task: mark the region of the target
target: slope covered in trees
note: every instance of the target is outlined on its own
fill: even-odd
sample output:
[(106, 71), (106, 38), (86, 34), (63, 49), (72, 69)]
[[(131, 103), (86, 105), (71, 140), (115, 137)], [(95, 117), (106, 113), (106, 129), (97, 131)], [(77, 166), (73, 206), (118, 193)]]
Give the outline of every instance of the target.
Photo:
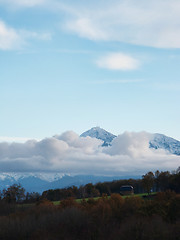
[(62, 189), (48, 190), (43, 192), (42, 197), (47, 199), (51, 201), (56, 201), (68, 198), (68, 197), (81, 198), (98, 197), (104, 194), (110, 195), (113, 193), (120, 193), (120, 187), (124, 185), (131, 185), (134, 189), (134, 193), (143, 193), (147, 192), (150, 193), (151, 191), (156, 192), (168, 190), (175, 191), (176, 193), (180, 193), (180, 169), (178, 169), (172, 173), (167, 171), (163, 172), (156, 171), (155, 173), (150, 172), (142, 176), (142, 179), (117, 180), (116, 181), (99, 183), (95, 184), (94, 185), (90, 183), (85, 185), (78, 188), (74, 186), (67, 188)]
[[(136, 180), (132, 179), (94, 184), (88, 184), (79, 188), (75, 187), (71, 187), (66, 189), (49, 190), (40, 195), (33, 193), (25, 193), (25, 190), (19, 185), (14, 185), (3, 191), (1, 195), (0, 204), (0, 239), (5, 240), (55, 240), (59, 239), (64, 240), (123, 240), (157, 240), (161, 239), (168, 240), (179, 240), (180, 232), (180, 170), (172, 173), (156, 171), (154, 175), (151, 171), (143, 176), (141, 180)], [(134, 186), (135, 192), (151, 191), (153, 189), (158, 190), (157, 194), (146, 198), (131, 196), (123, 198), (118, 192), (121, 185), (130, 184)], [(58, 205), (55, 205), (49, 200), (62, 199)], [(92, 197), (102, 196), (96, 200)], [(83, 198), (77, 202), (75, 198)], [(86, 201), (84, 197), (90, 197)]]
[(28, 205), (24, 207), (10, 203), (0, 202), (0, 209), (4, 211), (0, 211), (0, 239), (7, 240), (42, 240), (55, 240), (59, 239), (68, 240), (117, 240), (121, 239), (126, 240), (132, 240), (136, 239), (141, 240), (153, 240), (157, 239), (174, 240), (178, 240), (180, 235), (180, 195), (170, 191), (158, 193), (154, 199), (143, 199), (139, 197), (131, 197), (123, 198), (118, 194), (113, 194), (109, 197), (105, 196), (97, 200), (91, 199), (87, 201), (83, 200), (78, 204), (73, 198), (69, 198), (62, 200), (60, 204), (56, 206), (47, 200), (41, 200), (38, 204)]

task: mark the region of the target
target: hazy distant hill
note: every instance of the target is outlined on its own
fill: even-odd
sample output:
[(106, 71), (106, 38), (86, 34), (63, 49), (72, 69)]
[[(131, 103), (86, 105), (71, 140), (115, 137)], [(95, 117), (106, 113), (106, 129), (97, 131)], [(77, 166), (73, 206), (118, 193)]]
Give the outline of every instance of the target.
[[(0, 174), (0, 190), (6, 188), (11, 185), (16, 183), (19, 184), (19, 183), (29, 192), (43, 192), (43, 191), (48, 189), (65, 188), (73, 185), (78, 187), (82, 185), (84, 185), (88, 183), (93, 183), (116, 180), (119, 179), (130, 178), (133, 176), (126, 176), (122, 177), (118, 176), (114, 176), (110, 177), (106, 176), (81, 175), (72, 176), (66, 175), (61, 176), (56, 174), (50, 173), (52, 174), (40, 173), (2, 173), (4, 174)], [(138, 176), (134, 176), (135, 179)], [(53, 178), (54, 175), (54, 180)]]

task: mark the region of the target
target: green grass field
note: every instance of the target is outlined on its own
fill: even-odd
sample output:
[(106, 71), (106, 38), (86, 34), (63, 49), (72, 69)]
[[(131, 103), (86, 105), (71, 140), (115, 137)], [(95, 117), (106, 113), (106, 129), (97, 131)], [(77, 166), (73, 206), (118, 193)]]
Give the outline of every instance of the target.
[[(136, 194), (130, 195), (122, 196), (122, 198), (131, 197), (141, 197), (148, 196), (148, 193), (142, 193), (140, 194)], [(59, 205), (61, 201), (53, 201), (54, 206), (55, 205)], [(83, 200), (81, 199), (76, 199), (76, 202), (79, 203)], [(97, 200), (102, 197), (95, 197), (91, 199)], [(152, 192), (150, 195), (156, 194), (156, 192)], [(89, 201), (87, 200), (92, 198), (85, 198), (85, 201)], [(107, 197), (110, 198), (110, 196)]]

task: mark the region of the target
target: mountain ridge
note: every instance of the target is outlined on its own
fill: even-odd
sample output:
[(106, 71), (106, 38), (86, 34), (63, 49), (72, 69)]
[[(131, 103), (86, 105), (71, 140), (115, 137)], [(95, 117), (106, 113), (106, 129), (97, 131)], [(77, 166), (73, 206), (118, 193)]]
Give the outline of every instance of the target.
[[(110, 181), (122, 179), (127, 179), (132, 178), (132, 177), (133, 176), (104, 176), (84, 175), (77, 175), (73, 176), (64, 174), (62, 178), (61, 176), (60, 178), (53, 181), (44, 180), (38, 177), (38, 175), (33, 173), (29, 174), (23, 173), (21, 175), (25, 177), (20, 177), (21, 174), (19, 174), (19, 178), (17, 180), (16, 173), (5, 173), (7, 174), (3, 174), (3, 180), (1, 177), (0, 186), (0, 190), (2, 190), (14, 184), (21, 184), (23, 188), (24, 187), (27, 192), (37, 192), (41, 193), (46, 190), (51, 189), (63, 188), (67, 188), (74, 185), (78, 187), (85, 184), (92, 183), (94, 184), (98, 182)], [(138, 178), (141, 176), (135, 175), (133, 178)]]
[[(179, 155), (180, 155), (180, 141), (177, 140), (173, 138), (167, 136), (163, 134), (158, 133), (154, 133), (153, 135), (152, 133), (152, 138), (149, 142), (149, 148), (158, 149), (163, 149), (167, 151), (172, 154)], [(108, 132), (102, 128), (98, 127), (94, 127), (81, 134), (80, 137), (85, 137), (89, 136), (90, 137), (99, 139), (103, 141), (103, 142), (102, 146), (104, 147), (111, 146), (111, 143), (113, 139), (117, 137), (117, 136), (109, 132)]]
[(81, 137), (85, 137), (89, 136), (90, 137), (99, 139), (103, 141), (103, 142), (102, 146), (107, 146), (111, 145), (112, 140), (117, 137), (117, 136), (107, 131), (102, 128), (98, 127), (94, 127), (90, 129), (85, 132), (84, 132), (79, 136)]

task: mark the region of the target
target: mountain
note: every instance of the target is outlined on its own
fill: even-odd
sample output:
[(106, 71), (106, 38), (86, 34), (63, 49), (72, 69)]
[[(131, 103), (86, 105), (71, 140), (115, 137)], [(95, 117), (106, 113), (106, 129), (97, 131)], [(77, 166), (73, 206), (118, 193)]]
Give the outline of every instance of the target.
[(173, 154), (178, 155), (180, 155), (180, 141), (177, 140), (170, 137), (166, 136), (165, 135), (156, 133), (157, 134), (153, 134), (153, 138), (154, 139), (150, 140), (149, 145), (150, 148), (159, 149), (163, 149), (168, 151)]
[[(98, 182), (111, 181), (121, 179), (128, 179), (133, 177), (131, 176), (114, 176), (110, 177), (106, 176), (82, 175), (80, 175), (72, 176), (63, 174), (63, 176), (61, 176), (55, 173), (56, 174), (52, 173), (51, 174), (47, 173), (4, 173), (0, 174), (0, 190), (2, 190), (14, 184), (21, 184), (23, 188), (24, 187), (27, 192), (37, 192), (41, 193), (46, 190), (50, 189), (65, 188), (69, 187), (73, 185), (78, 187), (82, 185), (84, 185), (88, 183), (92, 183), (94, 184)], [(132, 178), (137, 178), (141, 176), (135, 176)], [(53, 180), (53, 176), (57, 176), (54, 178)], [(46, 176), (48, 175), (49, 177)]]
[[(152, 134), (152, 138), (149, 142), (149, 148), (159, 149), (163, 149), (171, 153), (171, 154), (180, 155), (180, 141), (177, 140), (162, 134), (156, 133), (157, 134)], [(99, 127), (94, 127), (89, 130), (85, 132), (80, 135), (81, 137), (85, 137), (89, 136), (90, 137), (99, 139), (103, 141), (104, 142), (102, 146), (106, 146), (104, 147), (111, 145), (112, 140), (118, 136), (116, 136)]]
[(10, 186), (14, 184), (20, 184), (29, 192), (41, 192), (45, 189), (47, 189), (47, 186), (49, 183), (57, 181), (65, 176), (65, 174), (53, 173), (1, 173), (0, 176), (0, 190), (1, 190)]
[(89, 136), (90, 137), (99, 139), (103, 141), (103, 145), (101, 146), (107, 146), (111, 145), (112, 140), (116, 137), (118, 137), (109, 132), (99, 127), (94, 127), (89, 130), (81, 134), (80, 137), (85, 137)]

